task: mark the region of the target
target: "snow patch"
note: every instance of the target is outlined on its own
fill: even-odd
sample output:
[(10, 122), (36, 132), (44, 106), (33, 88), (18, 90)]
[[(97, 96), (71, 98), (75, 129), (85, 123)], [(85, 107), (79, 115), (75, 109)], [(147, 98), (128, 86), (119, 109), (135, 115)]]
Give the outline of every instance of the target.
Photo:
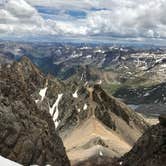
[(78, 89), (77, 89), (72, 96), (74, 97), (72, 98), (78, 98)]
[(59, 125), (60, 121), (55, 121), (55, 127), (57, 128)]
[(0, 157), (0, 162), (2, 166), (21, 166), (21, 165), (15, 162), (5, 158), (1, 156)]
[(36, 105), (40, 100), (36, 99), (38, 100), (35, 100)]
[(89, 85), (88, 84), (88, 81), (86, 81), (84, 85), (85, 86)]
[(156, 59), (156, 63), (161, 63), (163, 59)]
[(83, 56), (82, 55), (82, 53), (78, 54), (75, 54), (75, 53), (71, 55), (71, 58), (75, 58)]
[(99, 151), (99, 155), (102, 156), (103, 156), (103, 152), (101, 151)]
[(80, 50), (86, 50), (91, 48), (86, 46), (85, 47), (81, 47)]
[(83, 110), (87, 110), (88, 107), (87, 104), (84, 104)]
[[(63, 94), (58, 94), (58, 98), (57, 99), (51, 108), (49, 105), (49, 111), (51, 115), (52, 117), (53, 115), (53, 121), (55, 122), (55, 126), (57, 129), (58, 126), (60, 121), (57, 121), (59, 115), (59, 111), (58, 107), (59, 103), (63, 96)], [(54, 114), (54, 112), (55, 108), (56, 110)]]
[(92, 55), (87, 55), (86, 58), (88, 59), (92, 57)]
[(148, 91), (147, 93), (144, 94), (144, 98), (145, 97), (150, 95)]
[(59, 103), (62, 98), (63, 94), (58, 94), (58, 97), (55, 103), (56, 111), (54, 115), (54, 118), (53, 119), (57, 120), (59, 113), (58, 107)]
[(84, 75), (83, 73), (82, 73), (80, 81), (81, 80), (82, 82)]
[(105, 53), (105, 51), (100, 49), (98, 49), (93, 52), (95, 53)]
[(46, 92), (48, 88), (49, 87), (45, 87), (45, 88), (40, 90), (39, 94), (41, 97), (41, 101), (43, 101), (46, 94)]
[(122, 165), (123, 164), (122, 160), (120, 163), (119, 161), (119, 165)]

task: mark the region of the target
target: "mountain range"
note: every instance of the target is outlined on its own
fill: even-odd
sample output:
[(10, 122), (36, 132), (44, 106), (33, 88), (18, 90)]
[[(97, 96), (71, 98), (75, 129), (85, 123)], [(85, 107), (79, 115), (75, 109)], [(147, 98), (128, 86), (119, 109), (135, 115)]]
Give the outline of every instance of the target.
[[(121, 165), (128, 166), (137, 165), (156, 166), (165, 164), (164, 160), (165, 156), (165, 116), (160, 116), (159, 120), (159, 124), (151, 127), (144, 116), (151, 116), (157, 112), (157, 117), (164, 112), (165, 100), (165, 67), (164, 50), (134, 50), (130, 48), (126, 48), (106, 47), (102, 48), (94, 47), (78, 47), (62, 45), (53, 46), (47, 45), (43, 50), (39, 46), (28, 44), (1, 44), (0, 69), (0, 99), (1, 125), (0, 136), (1, 142), (0, 155), (24, 165), (44, 165), (48, 164), (58, 166), (77, 165)], [(159, 110), (155, 112), (151, 111), (149, 113), (140, 107), (147, 106), (147, 110), (152, 103), (156, 106), (160, 105)], [(130, 107), (140, 105), (136, 112)], [(138, 158), (143, 152), (146, 154)], [(136, 71), (140, 73), (137, 76), (135, 72)], [(131, 72), (132, 77), (127, 74)], [(152, 53), (159, 56), (152, 56)], [(138, 79), (141, 86), (138, 86)], [(151, 147), (147, 148), (150, 143)]]
[(166, 62), (165, 58), (166, 50), (164, 47), (152, 47), (146, 48), (130, 47), (111, 45), (98, 45), (54, 43), (36, 43), (14, 42), (0, 42), (0, 63), (11, 63), (14, 61), (18, 61), (23, 56), (27, 56), (45, 75), (50, 74), (63, 81), (72, 80), (79, 81), (82, 76), (86, 80), (95, 84), (100, 82), (102, 87), (109, 94), (119, 98), (124, 102), (129, 105), (135, 110), (140, 113), (149, 112), (148, 117), (153, 118), (156, 113), (156, 108), (161, 114), (166, 108), (165, 106), (166, 96), (165, 90), (166, 72), (165, 66)]

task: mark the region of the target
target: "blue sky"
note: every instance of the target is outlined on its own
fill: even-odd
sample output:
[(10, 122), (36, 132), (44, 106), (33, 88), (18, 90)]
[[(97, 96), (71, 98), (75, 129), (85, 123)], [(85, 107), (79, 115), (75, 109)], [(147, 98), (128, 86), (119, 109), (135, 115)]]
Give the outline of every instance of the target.
[(112, 42), (114, 40), (119, 42), (123, 41), (154, 42), (160, 42), (164, 43), (166, 38), (166, 20), (165, 16), (166, 6), (165, 0), (91, 0), (22, 0), (0, 0), (0, 39), (9, 38), (25, 38), (35, 38), (41, 40), (44, 38), (52, 39), (53, 38), (59, 38), (71, 40), (74, 38), (86, 41), (92, 39), (92, 40)]
[[(72, 9), (67, 9), (65, 10), (61, 9), (57, 9), (53, 7), (45, 6), (34, 6), (41, 16), (45, 19), (53, 19), (53, 20), (55, 19), (56, 21), (56, 16), (60, 15), (65, 14), (66, 16), (73, 17), (73, 19), (85, 19), (87, 15), (86, 11), (82, 10)], [(61, 20), (61, 17), (60, 18)]]

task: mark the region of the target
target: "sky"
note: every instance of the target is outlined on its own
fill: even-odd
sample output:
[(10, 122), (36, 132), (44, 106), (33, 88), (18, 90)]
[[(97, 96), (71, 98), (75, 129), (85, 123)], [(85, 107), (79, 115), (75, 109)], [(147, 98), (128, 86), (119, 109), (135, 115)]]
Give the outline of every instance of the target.
[(165, 43), (166, 39), (166, 0), (0, 0), (0, 39), (25, 39), (54, 40), (58, 39), (71, 40), (75, 39), (85, 41), (102, 41), (113, 42), (111, 41), (122, 42), (134, 41), (143, 42), (151, 42), (156, 43), (160, 42)]

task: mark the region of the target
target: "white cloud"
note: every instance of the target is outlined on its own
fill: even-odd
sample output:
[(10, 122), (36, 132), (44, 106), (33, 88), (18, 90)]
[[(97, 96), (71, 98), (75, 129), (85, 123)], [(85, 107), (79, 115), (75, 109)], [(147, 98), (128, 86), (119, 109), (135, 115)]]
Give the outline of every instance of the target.
[(40, 33), (46, 34), (50, 33), (54, 34), (57, 32), (49, 25), (47, 25), (47, 21), (42, 18), (38, 13), (35, 8), (28, 4), (26, 1), (22, 0), (9, 0), (0, 10), (0, 34), (15, 35), (21, 36), (27, 34), (42, 34)]
[[(78, 20), (74, 22), (61, 22), (56, 24), (60, 26), (59, 27), (63, 31), (67, 33), (72, 33), (86, 35), (99, 34), (103, 34), (105, 33), (111, 36), (128, 37), (141, 37), (150, 38), (157, 37), (166, 38), (166, 22), (165, 15), (166, 7), (165, 0), (138, 0), (134, 1), (130, 0), (122, 0), (116, 1), (118, 0), (102, 1), (92, 0), (91, 2), (94, 2), (94, 7), (99, 7), (106, 8), (105, 10), (93, 11), (89, 11), (87, 17), (83, 20)], [(90, 2), (85, 0), (82, 2)]]
[(107, 5), (105, 4), (107, 4), (111, 5), (110, 0), (25, 0), (29, 3), (34, 6), (36, 5), (39, 6), (47, 6), (54, 7), (58, 9), (65, 9), (63, 10), (68, 9), (89, 9), (93, 7), (103, 7)]
[[(166, 5), (165, 0), (100, 0), (34, 0), (9, 0), (7, 4), (2, 8), (0, 10), (0, 34), (4, 33), (9, 34), (14, 34), (18, 35), (23, 34), (37, 34), (35, 35), (44, 34), (50, 35), (54, 34), (70, 36), (79, 36), (106, 35), (111, 37), (132, 38), (142, 39), (145, 38), (166, 38), (166, 16), (165, 18)], [(35, 6), (41, 6), (54, 8), (60, 10), (60, 13), (47, 19), (42, 17), (41, 13), (38, 13)], [(67, 10), (80, 10), (86, 12), (87, 15), (83, 18), (77, 18), (71, 17), (64, 12)]]

